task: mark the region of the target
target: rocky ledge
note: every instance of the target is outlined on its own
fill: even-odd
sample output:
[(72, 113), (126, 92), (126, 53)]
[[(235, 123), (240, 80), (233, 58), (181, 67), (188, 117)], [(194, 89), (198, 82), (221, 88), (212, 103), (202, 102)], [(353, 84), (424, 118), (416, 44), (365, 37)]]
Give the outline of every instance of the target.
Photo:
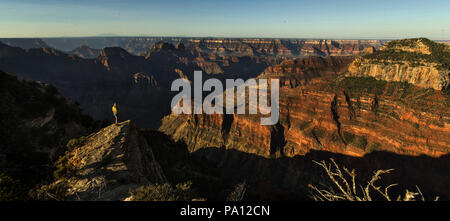
[(74, 140), (69, 145), (69, 149), (64, 156), (59, 159), (57, 163), (58, 170), (54, 174), (58, 179), (53, 183), (41, 188), (41, 190), (54, 189), (64, 189), (64, 200), (124, 200), (130, 195), (129, 191), (143, 185), (165, 182), (166, 179), (158, 162), (156, 161), (151, 148), (147, 144), (146, 139), (139, 134), (134, 123), (130, 121), (126, 121), (116, 125), (111, 125), (101, 130), (86, 137), (82, 137)]

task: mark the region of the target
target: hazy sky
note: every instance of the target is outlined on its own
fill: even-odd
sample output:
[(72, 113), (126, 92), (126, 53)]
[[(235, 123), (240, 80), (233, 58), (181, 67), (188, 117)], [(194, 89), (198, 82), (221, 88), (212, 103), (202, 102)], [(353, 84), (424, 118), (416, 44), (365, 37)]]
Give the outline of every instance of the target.
[(442, 39), (450, 40), (450, 0), (360, 0), (356, 1), (344, 0), (296, 0), (258, 1), (228, 0), (218, 1), (212, 0), (180, 1), (108, 0), (0, 0), (0, 37), (45, 37), (110, 35), (131, 36), (141, 35), (156, 36), (199, 36), (228, 37), (272, 37), (295, 38), (394, 38), (427, 37), (435, 40)]

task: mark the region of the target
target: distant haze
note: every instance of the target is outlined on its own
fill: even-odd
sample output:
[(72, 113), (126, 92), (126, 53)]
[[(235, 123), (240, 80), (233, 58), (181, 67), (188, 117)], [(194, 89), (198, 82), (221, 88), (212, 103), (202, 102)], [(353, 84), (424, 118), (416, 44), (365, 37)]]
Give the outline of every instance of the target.
[(219, 1), (212, 0), (176, 1), (112, 0), (3, 0), (0, 9), (0, 37), (6, 38), (17, 37), (70, 37), (93, 36), (174, 36), (213, 37), (264, 37), (287, 38), (390, 39), (424, 37), (436, 40), (450, 40), (450, 0), (431, 0), (427, 1), (411, 0), (402, 0), (390, 1), (386, 0), (372, 1), (361, 0), (357, 1), (344, 0), (340, 1), (330, 0), (314, 1), (310, 0), (250, 1), (227, 0)]

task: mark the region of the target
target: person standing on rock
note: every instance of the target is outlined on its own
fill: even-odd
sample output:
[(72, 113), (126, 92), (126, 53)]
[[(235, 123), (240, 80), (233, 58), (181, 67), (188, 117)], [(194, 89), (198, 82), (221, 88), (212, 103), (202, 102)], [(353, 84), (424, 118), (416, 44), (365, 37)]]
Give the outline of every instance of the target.
[(118, 125), (118, 118), (117, 113), (118, 115), (117, 105), (115, 102), (112, 107), (112, 111), (114, 115), (115, 119), (115, 125)]

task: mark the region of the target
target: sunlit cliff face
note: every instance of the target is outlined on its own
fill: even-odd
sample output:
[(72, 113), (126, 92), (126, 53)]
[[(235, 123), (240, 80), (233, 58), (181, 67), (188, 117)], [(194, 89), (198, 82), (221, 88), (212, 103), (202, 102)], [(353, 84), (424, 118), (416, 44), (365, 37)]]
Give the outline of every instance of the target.
[(378, 81), (372, 78), (344, 77), (344, 73), (350, 65), (352, 58), (314, 58), (286, 61), (279, 65), (269, 67), (260, 77), (280, 79), (280, 123), (272, 126), (261, 126), (258, 122), (258, 117), (247, 115), (206, 115), (166, 116), (160, 129), (178, 140), (184, 140), (193, 151), (203, 147), (224, 147), (265, 156), (288, 156), (303, 155), (312, 150), (319, 150), (355, 156), (362, 156), (373, 151), (387, 151), (399, 154), (417, 156), (422, 154), (438, 157), (448, 153), (450, 149), (450, 118), (449, 99), (439, 91), (419, 87), (405, 83)]

